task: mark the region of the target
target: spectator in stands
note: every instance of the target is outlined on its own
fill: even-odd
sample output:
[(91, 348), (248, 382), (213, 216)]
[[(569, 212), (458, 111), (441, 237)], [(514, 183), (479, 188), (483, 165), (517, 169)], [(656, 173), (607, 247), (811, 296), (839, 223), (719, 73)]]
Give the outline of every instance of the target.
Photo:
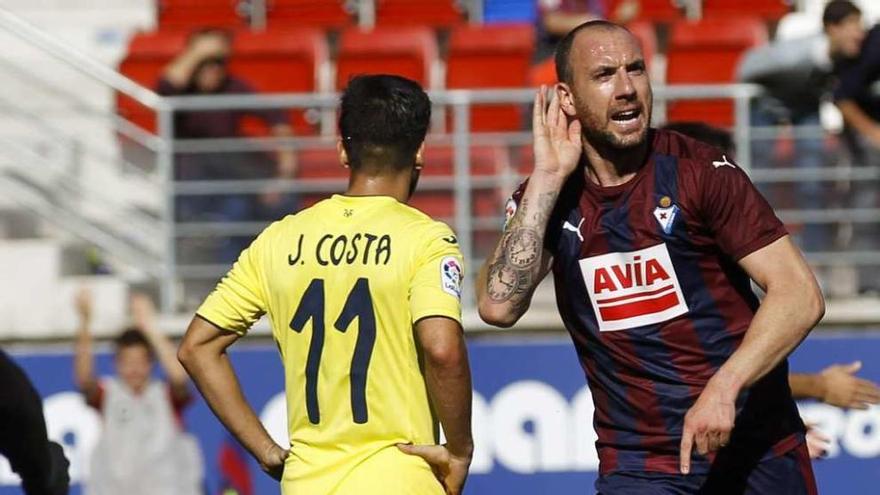
[[(827, 5), (823, 15), (823, 22), (831, 37), (830, 25), (841, 39), (847, 40), (848, 53), (843, 54), (835, 60), (835, 71), (838, 81), (834, 91), (834, 100), (842, 114), (855, 165), (868, 166), (880, 166), (880, 84), (880, 25), (876, 25), (865, 34), (861, 11), (848, 0), (834, 0)], [(856, 223), (853, 229), (852, 250), (875, 252), (880, 248), (880, 223), (875, 216), (874, 221), (869, 223)], [(880, 207), (878, 203), (880, 180), (856, 181), (849, 195), (851, 207), (873, 209)], [(859, 269), (859, 291), (865, 293), (880, 293), (880, 266), (874, 265), (870, 269)]]
[[(182, 431), (182, 410), (193, 400), (186, 373), (178, 362), (174, 346), (155, 326), (155, 307), (149, 298), (141, 294), (134, 295), (130, 301), (134, 326), (115, 338), (115, 360), (116, 376), (97, 379), (94, 370), (90, 325), (94, 302), (87, 289), (81, 289), (74, 302), (81, 321), (76, 340), (74, 371), (75, 382), (88, 404), (102, 414), (102, 432), (93, 452), (86, 493), (92, 495), (193, 495), (201, 493), (202, 463), (201, 454), (193, 438)], [(168, 380), (167, 384), (152, 378), (154, 357), (158, 359)]]
[[(784, 126), (786, 135), (793, 131), (793, 140), (784, 139), (775, 142), (760, 136), (753, 144), (753, 163), (765, 166), (791, 160), (794, 166), (806, 169), (827, 165), (820, 119), (820, 106), (824, 100), (829, 100), (834, 80), (834, 60), (851, 57), (857, 54), (863, 33), (859, 23), (854, 24), (838, 14), (824, 18), (824, 32), (798, 39), (784, 40), (753, 48), (745, 54), (737, 70), (738, 81), (761, 84), (766, 91), (765, 95), (755, 100), (752, 109), (752, 125), (757, 127)], [(801, 245), (807, 251), (827, 250), (834, 236), (832, 230), (825, 224), (807, 223), (800, 234)], [(810, 180), (796, 183), (797, 207), (814, 210), (819, 198), (819, 204), (827, 204), (831, 198), (823, 198), (822, 182)], [(849, 1), (830, 3), (826, 11), (834, 12), (842, 6), (857, 10)], [(793, 147), (778, 146), (793, 142)]]
[(553, 57), (557, 43), (571, 30), (581, 24), (590, 20), (608, 18), (617, 24), (626, 24), (636, 17), (640, 8), (639, 0), (625, 0), (619, 3), (614, 12), (608, 13), (607, 0), (538, 0), (538, 13), (537, 40), (535, 55), (535, 64), (529, 77), (533, 85), (548, 84), (556, 83), (555, 66)]
[[(232, 35), (224, 30), (210, 28), (193, 32), (184, 51), (169, 63), (158, 83), (158, 92), (163, 95), (195, 95), (252, 94), (256, 91), (246, 82), (228, 72), (228, 61), (232, 48)], [(274, 177), (290, 180), (296, 176), (297, 165), (295, 153), (291, 148), (280, 148), (274, 159), (262, 152), (239, 152), (178, 154), (175, 163), (175, 180), (266, 179)], [(274, 220), (297, 209), (296, 202), (292, 195), (266, 191), (255, 200), (253, 195), (220, 194), (204, 196), (182, 196), (177, 202), (177, 220), (182, 221), (206, 220), (234, 221)], [(246, 116), (255, 116), (266, 123), (274, 137), (288, 137), (293, 134), (286, 111), (275, 110), (245, 111), (239, 110), (177, 112), (175, 118), (175, 137), (180, 139), (231, 138), (240, 136), (242, 121)], [(231, 240), (221, 247), (220, 259), (224, 262), (233, 261), (251, 239), (243, 239), (236, 242)]]

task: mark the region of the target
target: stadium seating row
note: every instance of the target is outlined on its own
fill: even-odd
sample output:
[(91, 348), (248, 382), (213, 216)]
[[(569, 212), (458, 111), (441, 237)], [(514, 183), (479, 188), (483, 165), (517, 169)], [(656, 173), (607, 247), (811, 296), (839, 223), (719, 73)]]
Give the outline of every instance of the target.
[[(187, 29), (206, 25), (222, 27), (242, 27), (246, 25), (250, 16), (251, 2), (239, 0), (161, 0), (158, 4), (158, 17), (160, 29)], [(353, 23), (353, 16), (346, 8), (346, 2), (338, 0), (265, 0), (267, 21), (271, 27), (295, 25), (328, 28), (340, 28)], [(460, 23), (464, 18), (464, 13), (457, 2), (450, 0), (378, 0), (376, 8), (376, 16), (378, 24), (401, 26), (415, 23), (437, 27), (447, 27)]]
[[(250, 15), (251, 3), (247, 0), (159, 0), (158, 5), (158, 17), (160, 29), (187, 29), (205, 25), (231, 27), (241, 27), (247, 24)], [(458, 0), (376, 0), (376, 23), (381, 26), (402, 26), (415, 24), (446, 28), (459, 24), (465, 20), (466, 13)], [(346, 9), (346, 2), (339, 0), (265, 0), (267, 20), (270, 28), (287, 27), (292, 25), (328, 28), (341, 28), (353, 23), (354, 15)], [(777, 20), (790, 10), (792, 2), (788, 0), (702, 0), (702, 15), (707, 18), (736, 16), (744, 13), (770, 20)], [(641, 0), (637, 20), (656, 22), (669, 22), (683, 18), (683, 11), (674, 0)], [(485, 10), (490, 13), (506, 7), (498, 1), (486, 0)], [(608, 11), (612, 13), (623, 0), (609, 0)]]
[[(433, 30), (425, 26), (402, 26), (364, 31), (354, 28), (343, 31), (338, 41), (334, 80), (329, 87), (320, 80), (321, 70), (329, 64), (328, 47), (323, 31), (311, 28), (262, 32), (242, 31), (235, 36), (229, 71), (242, 77), (262, 93), (330, 91), (344, 87), (349, 78), (355, 74), (379, 71), (400, 74), (430, 87), (435, 63), (438, 59), (438, 47)], [(534, 47), (532, 25), (497, 25), (482, 27), (463, 25), (454, 29), (449, 38), (445, 88), (519, 88), (527, 86), (528, 69)], [(119, 67), (121, 73), (148, 87), (154, 87), (164, 66), (183, 49), (187, 35), (180, 31), (136, 34), (130, 42), (128, 52)], [(508, 105), (474, 109), (471, 122), (476, 130), (507, 130), (518, 129), (522, 126), (518, 108)], [(156, 129), (153, 113), (123, 95), (117, 95), (117, 105), (121, 115), (148, 130)], [(294, 128), (301, 134), (313, 133), (316, 127), (305, 120), (303, 112), (293, 112)]]
[[(327, 33), (324, 29), (305, 27), (263, 31), (237, 30), (229, 69), (264, 93), (329, 91), (341, 89), (352, 75), (368, 72), (393, 72), (416, 80), (430, 88), (527, 88), (535, 34), (532, 24), (495, 24), (480, 26), (462, 24), (451, 27), (445, 48), (443, 78), (436, 73), (440, 52), (434, 25), (379, 26), (367, 32), (351, 26), (341, 30), (335, 44), (335, 57), (331, 60)], [(675, 84), (732, 82), (737, 60), (746, 49), (768, 39), (762, 18), (711, 18), (696, 22), (681, 20), (671, 22), (667, 44), (666, 82)], [(135, 35), (130, 41), (128, 54), (119, 66), (122, 73), (146, 86), (154, 86), (165, 65), (185, 47), (187, 31), (169, 30)], [(527, 175), (531, 164), (530, 147), (480, 146), (471, 149), (471, 172), (474, 177), (501, 174), (508, 170)], [(527, 113), (518, 105), (481, 106), (472, 109), (471, 124), (473, 131), (503, 131), (524, 129)], [(667, 106), (670, 120), (700, 120), (724, 126), (732, 124), (733, 115), (730, 102), (722, 101), (676, 102)], [(343, 178), (344, 170), (340, 167), (334, 150), (299, 150), (299, 176), (303, 178)], [(413, 204), (437, 217), (450, 219), (454, 210), (454, 197), (446, 190), (425, 189), (416, 194)], [(430, 146), (424, 177), (451, 176), (454, 154), (451, 146)], [(509, 187), (503, 191), (493, 188), (474, 192), (472, 214), (479, 219), (496, 215)], [(120, 114), (142, 127), (155, 130), (155, 118), (149, 110), (120, 95), (117, 100)], [(656, 32), (652, 23), (634, 22), (629, 28), (641, 40), (649, 64), (658, 50)], [(293, 125), (300, 136), (318, 131), (302, 110), (290, 112)], [(266, 133), (257, 120), (249, 122), (244, 132), (252, 136)], [(322, 194), (305, 194), (300, 197), (305, 206), (321, 199)]]
[[(246, 30), (236, 33), (230, 71), (244, 78), (262, 93), (331, 91), (341, 89), (353, 74), (383, 72), (400, 74), (433, 89), (520, 88), (529, 87), (529, 70), (534, 44), (534, 30), (530, 24), (495, 24), (483, 26), (459, 25), (450, 31), (446, 53), (445, 78), (438, 80), (436, 69), (439, 51), (434, 31), (428, 26), (379, 27), (367, 32), (354, 27), (343, 30), (338, 39), (335, 60), (331, 63), (325, 32), (314, 27), (260, 32)], [(671, 27), (667, 50), (666, 82), (671, 84), (720, 83), (732, 82), (737, 61), (745, 50), (767, 40), (767, 29), (759, 18), (716, 19), (697, 22), (676, 21)], [(163, 67), (183, 49), (188, 34), (179, 31), (136, 34), (130, 41), (128, 53), (118, 68), (123, 74), (148, 87), (154, 87)], [(672, 102), (668, 109), (670, 120), (698, 120), (729, 127), (733, 121), (732, 103), (723, 101)], [(514, 105), (482, 105), (472, 109), (471, 128), (475, 131), (520, 130), (524, 125), (521, 107)], [(117, 95), (117, 107), (122, 116), (148, 130), (155, 130), (155, 118), (152, 112), (123, 95)], [(641, 40), (649, 65), (658, 48), (652, 24), (634, 23), (630, 28)], [(317, 129), (316, 122), (307, 120), (305, 111), (291, 112), (294, 128), (300, 134), (313, 134)], [(247, 134), (258, 135), (264, 132), (257, 121), (248, 125)], [(331, 67), (336, 68), (333, 80), (322, 80), (321, 76)], [(547, 82), (553, 82), (554, 75), (549, 73)]]

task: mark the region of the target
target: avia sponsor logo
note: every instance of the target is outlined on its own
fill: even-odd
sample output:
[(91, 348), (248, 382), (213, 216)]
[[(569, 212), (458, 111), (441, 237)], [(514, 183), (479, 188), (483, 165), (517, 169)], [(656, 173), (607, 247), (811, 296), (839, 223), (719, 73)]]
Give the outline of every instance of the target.
[(586, 287), (601, 331), (616, 331), (664, 322), (687, 312), (688, 308), (665, 243), (640, 250), (624, 253), (611, 253), (583, 259), (579, 262)]

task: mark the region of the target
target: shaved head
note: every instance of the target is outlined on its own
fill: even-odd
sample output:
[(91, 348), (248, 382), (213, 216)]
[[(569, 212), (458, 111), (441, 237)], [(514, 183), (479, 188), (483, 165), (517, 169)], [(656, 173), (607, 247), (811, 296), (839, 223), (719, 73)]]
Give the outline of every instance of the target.
[(645, 141), (650, 123), (653, 98), (643, 53), (638, 39), (623, 27), (606, 21), (592, 21), (580, 25), (565, 36), (557, 48), (556, 58), (559, 81), (556, 88), (560, 95), (562, 107), (569, 117), (580, 120), (584, 139), (597, 149), (625, 151), (640, 148)]
[(558, 44), (555, 53), (555, 63), (557, 80), (561, 82), (571, 83), (572, 76), (571, 63), (570, 59), (572, 47), (577, 36), (582, 33), (589, 31), (611, 31), (620, 30), (632, 35), (625, 27), (605, 20), (591, 20), (580, 25), (571, 30)]

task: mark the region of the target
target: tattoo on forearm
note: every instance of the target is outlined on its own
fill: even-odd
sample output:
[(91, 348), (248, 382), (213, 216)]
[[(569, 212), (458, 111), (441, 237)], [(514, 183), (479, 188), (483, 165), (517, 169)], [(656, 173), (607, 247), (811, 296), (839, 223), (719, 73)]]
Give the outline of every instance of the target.
[(498, 303), (509, 302), (513, 305), (514, 311), (521, 312), (527, 307), (540, 269), (540, 263), (546, 226), (559, 193), (551, 192), (540, 195), (535, 208), (527, 198), (523, 198), (516, 214), (511, 220), (503, 235), (489, 268), (487, 280), (487, 293), (491, 301)]
[(519, 227), (512, 230), (509, 236), (504, 237), (503, 253), (510, 265), (519, 269), (526, 269), (531, 267), (538, 262), (541, 252), (541, 236), (535, 228), (527, 227)]

